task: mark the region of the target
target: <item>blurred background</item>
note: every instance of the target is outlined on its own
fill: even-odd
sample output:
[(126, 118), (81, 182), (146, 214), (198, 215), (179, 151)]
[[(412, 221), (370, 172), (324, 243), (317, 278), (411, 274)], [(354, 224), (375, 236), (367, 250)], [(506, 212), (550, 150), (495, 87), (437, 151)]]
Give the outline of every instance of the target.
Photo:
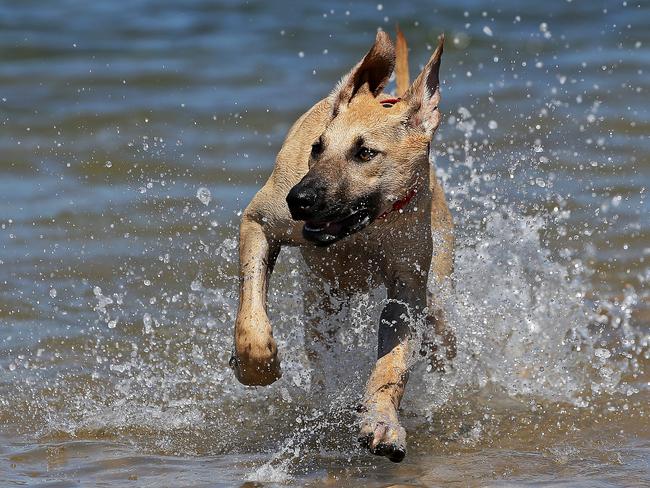
[[(631, 485), (648, 481), (648, 378), (650, 215), (649, 5), (641, 1), (474, 2), (276, 2), (134, 0), (130, 2), (30, 1), (0, 2), (0, 422), (0, 479), (4, 484), (145, 481), (154, 484), (230, 486), (237, 481), (382, 485), (384, 481), (430, 484), (434, 481), (545, 480), (578, 480), (581, 463), (590, 463), (591, 486), (617, 481)], [(418, 435), (406, 463), (398, 470), (357, 450), (351, 406), (356, 391), (337, 392), (326, 408), (309, 396), (309, 372), (302, 358), (301, 297), (303, 268), (298, 253), (283, 250), (271, 290), (271, 313), (284, 354), (285, 378), (269, 389), (247, 389), (235, 383), (227, 367), (236, 302), (236, 230), (240, 213), (268, 176), (286, 132), (296, 118), (324, 96), (371, 46), (378, 28), (394, 34), (397, 22), (409, 40), (412, 78), (426, 62), (441, 32), (447, 35), (442, 71), (443, 122), (432, 147), (439, 177), (444, 181), (457, 224), (459, 297), (449, 304), (454, 327), (465, 345), (453, 374), (412, 386), (424, 404), (405, 413)], [(369, 359), (374, 351), (373, 331), (378, 306), (361, 301), (354, 313), (362, 332), (342, 339), (341, 362), (354, 344)], [(604, 444), (587, 419), (603, 414), (613, 429)], [(493, 419), (514, 410), (525, 419), (515, 429)], [(507, 461), (499, 448), (533, 462)], [(359, 360), (349, 371), (365, 371), (370, 363)], [(577, 429), (586, 433), (578, 439), (566, 440)], [(487, 458), (497, 471), (480, 468)], [(496, 437), (513, 442), (494, 447)]]

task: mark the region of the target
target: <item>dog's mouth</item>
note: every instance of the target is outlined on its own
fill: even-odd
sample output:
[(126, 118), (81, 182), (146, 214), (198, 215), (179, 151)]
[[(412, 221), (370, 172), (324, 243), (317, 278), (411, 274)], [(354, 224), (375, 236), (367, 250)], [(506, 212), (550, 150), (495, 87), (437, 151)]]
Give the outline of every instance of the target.
[(361, 230), (371, 222), (370, 212), (365, 206), (352, 211), (344, 217), (339, 218), (316, 220), (306, 220), (303, 229), (303, 236), (308, 240), (318, 245), (325, 246), (329, 245), (345, 237)]

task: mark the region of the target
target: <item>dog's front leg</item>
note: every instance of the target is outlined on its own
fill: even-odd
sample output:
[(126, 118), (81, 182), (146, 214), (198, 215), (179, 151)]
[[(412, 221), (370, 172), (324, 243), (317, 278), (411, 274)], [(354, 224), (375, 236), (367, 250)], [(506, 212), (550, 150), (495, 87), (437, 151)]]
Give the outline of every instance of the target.
[(240, 286), (239, 305), (235, 328), (235, 350), (230, 362), (238, 380), (245, 385), (269, 385), (281, 377), (280, 363), (277, 357), (277, 348), (272, 332), (272, 328), (266, 312), (268, 281), (280, 247), (279, 243), (266, 234), (261, 225), (245, 213), (240, 228), (239, 259), (240, 263)]
[(374, 454), (385, 456), (394, 462), (401, 462), (406, 453), (405, 429), (399, 423), (398, 410), (408, 378), (409, 359), (411, 355), (409, 340), (411, 333), (411, 318), (422, 312), (426, 299), (413, 299), (414, 290), (423, 289), (422, 285), (409, 285), (402, 282), (388, 288), (389, 303), (384, 307), (381, 315), (378, 334), (378, 359), (371, 374), (360, 410), (361, 417), (359, 441)]

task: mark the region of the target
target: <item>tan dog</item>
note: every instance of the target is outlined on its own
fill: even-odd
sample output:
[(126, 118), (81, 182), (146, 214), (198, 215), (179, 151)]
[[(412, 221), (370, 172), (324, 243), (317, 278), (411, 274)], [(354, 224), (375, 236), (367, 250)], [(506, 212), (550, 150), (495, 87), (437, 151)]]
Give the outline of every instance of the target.
[[(406, 41), (398, 30), (397, 53), (388, 35), (379, 31), (372, 49), (339, 83), (329, 97), (317, 103), (293, 125), (281, 149), (271, 176), (243, 213), (240, 231), (240, 303), (235, 328), (235, 352), (230, 362), (240, 382), (247, 385), (268, 385), (282, 376), (277, 351), (266, 309), (268, 279), (282, 245), (298, 246), (319, 287), (311, 300), (327, 309), (327, 292), (347, 295), (374, 285), (385, 285), (389, 299), (381, 315), (378, 334), (378, 358), (367, 384), (360, 411), (360, 442), (373, 452), (399, 463), (406, 453), (405, 432), (398, 421), (398, 410), (407, 380), (409, 363), (415, 352), (409, 342), (413, 332), (408, 315), (423, 314), (437, 333), (443, 335), (448, 360), (455, 356), (454, 336), (444, 329), (440, 312), (427, 288), (428, 273), (440, 284), (451, 274), (453, 263), (453, 224), (444, 196), (429, 160), (429, 143), (440, 122), (439, 66), (443, 49), (443, 39), (414, 83), (408, 88), (408, 67)], [(397, 99), (381, 93), (396, 65)], [(309, 329), (304, 336), (317, 339), (319, 334)], [(315, 349), (307, 343), (308, 354)]]

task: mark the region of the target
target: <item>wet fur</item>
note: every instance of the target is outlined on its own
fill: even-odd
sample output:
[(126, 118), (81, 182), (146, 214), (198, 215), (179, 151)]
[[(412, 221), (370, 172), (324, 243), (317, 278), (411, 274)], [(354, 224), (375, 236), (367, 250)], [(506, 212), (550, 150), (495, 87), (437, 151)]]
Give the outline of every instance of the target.
[[(453, 263), (453, 225), (443, 192), (429, 161), (429, 144), (440, 120), (437, 104), (440, 98), (437, 76), (442, 50), (442, 41), (421, 74), (408, 89), (408, 69), (405, 39), (398, 33), (397, 64), (393, 46), (387, 35), (380, 31), (371, 50), (342, 80), (329, 97), (317, 103), (292, 126), (279, 153), (271, 176), (244, 211), (240, 229), (240, 303), (235, 328), (235, 349), (231, 364), (239, 381), (247, 385), (268, 385), (282, 376), (276, 346), (266, 309), (266, 297), (269, 277), (281, 246), (298, 246), (313, 275), (310, 279), (343, 296), (366, 290), (369, 286), (384, 285), (390, 300), (383, 310), (378, 331), (378, 358), (362, 398), (360, 412), (360, 442), (372, 452), (400, 462), (406, 452), (405, 432), (399, 423), (398, 410), (408, 376), (408, 362), (414, 351), (410, 350), (408, 339), (412, 332), (404, 318), (406, 312), (424, 314), (435, 332), (442, 336), (449, 360), (456, 354), (453, 335), (445, 329), (440, 308), (426, 287), (429, 274), (441, 285), (451, 274)], [(319, 247), (303, 238), (303, 221), (293, 220), (286, 199), (289, 191), (306, 178), (323, 186), (324, 212), (344, 212), (361, 199), (372, 198), (372, 221), (362, 230), (325, 247)], [(386, 152), (378, 164), (356, 165), (347, 160), (351, 134), (360, 133)], [(392, 96), (381, 92), (396, 63), (398, 90), (404, 93), (403, 100), (391, 108), (383, 107), (378, 100)], [(392, 212), (384, 219), (376, 218), (412, 188), (417, 188), (417, 194), (402, 212)], [(310, 156), (312, 145), (322, 136), (329, 142), (321, 159)], [(320, 303), (319, 296), (325, 293), (323, 287), (308, 301)], [(306, 337), (317, 337), (309, 331)]]

